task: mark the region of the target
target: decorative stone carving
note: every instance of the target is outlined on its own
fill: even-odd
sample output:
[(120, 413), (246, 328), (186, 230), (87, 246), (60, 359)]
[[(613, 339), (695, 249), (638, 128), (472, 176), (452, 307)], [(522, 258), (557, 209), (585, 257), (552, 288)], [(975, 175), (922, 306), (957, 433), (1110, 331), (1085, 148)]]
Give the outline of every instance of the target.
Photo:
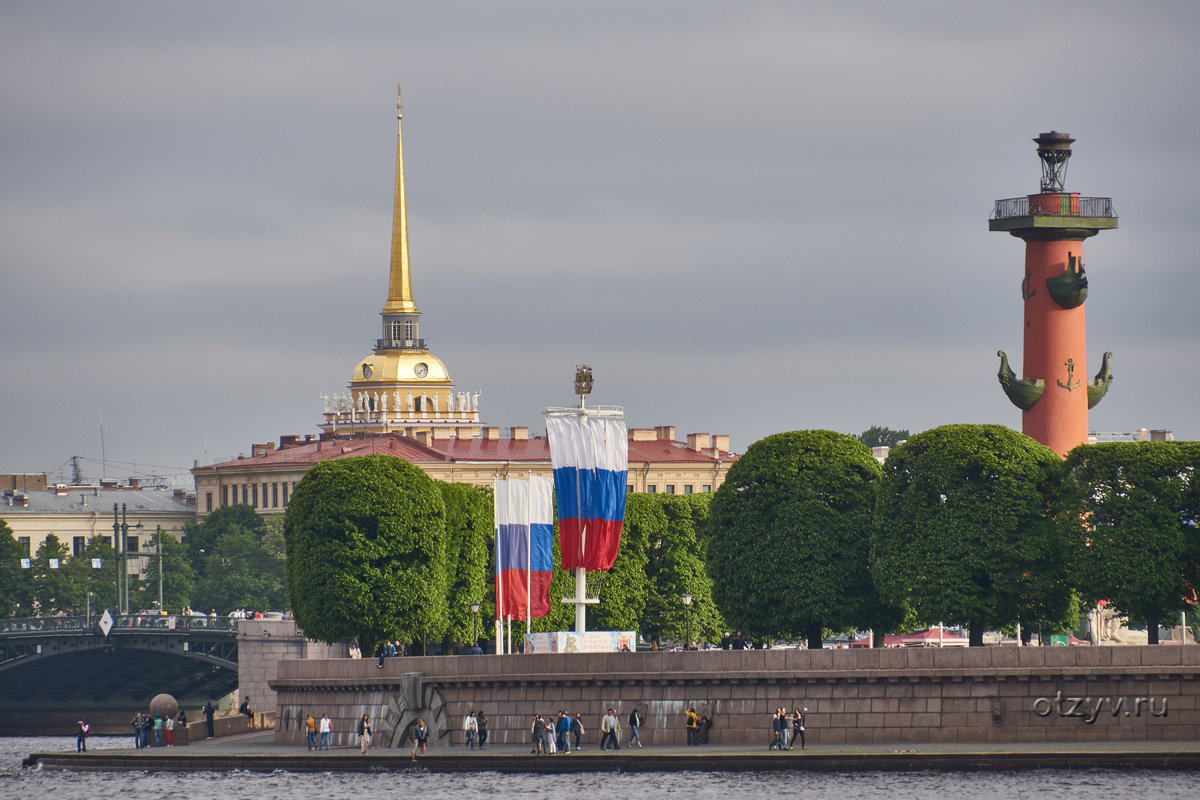
[(1068, 255), (1068, 267), (1059, 275), (1046, 279), (1046, 286), (1052, 298), (1060, 306), (1066, 309), (1073, 309), (1083, 304), (1086, 299), (1088, 290), (1088, 283), (1081, 259), (1077, 260), (1074, 255)]
[(1087, 386), (1088, 402), (1089, 409), (1095, 407), (1106, 394), (1113, 379), (1113, 374), (1110, 364), (1112, 352), (1105, 352), (1103, 357), (1101, 366), (1095, 377)]
[(1028, 410), (1039, 400), (1044, 392), (1045, 386), (1044, 380), (1040, 379), (1018, 378), (1009, 365), (1009, 360), (1006, 352), (1000, 349), (997, 353), (1001, 360), (999, 372), (997, 377), (1005, 393), (1013, 404), (1023, 410)]

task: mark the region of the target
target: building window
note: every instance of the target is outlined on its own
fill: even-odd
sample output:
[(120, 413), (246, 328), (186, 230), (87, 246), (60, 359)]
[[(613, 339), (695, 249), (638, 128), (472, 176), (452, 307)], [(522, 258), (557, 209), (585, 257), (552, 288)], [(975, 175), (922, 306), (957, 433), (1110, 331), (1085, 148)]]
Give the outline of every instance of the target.
[(675, 495), (675, 485), (669, 483), (666, 487), (666, 493), (670, 495)]
[(627, 493), (633, 493), (634, 491), (634, 485), (632, 484), (628, 484), (627, 487)]
[(391, 323), (391, 338), (394, 342), (401, 339), (401, 323), (397, 320), (393, 320)]
[(241, 488), (241, 504), (248, 504), (248, 485), (242, 483)]
[(83, 554), (86, 544), (86, 538), (82, 536), (73, 537), (73, 543), (72, 554), (75, 556), (79, 556)]
[(290, 484), (288, 482), (284, 482), (283, 485), (282, 497), (283, 501), (283, 506), (286, 507), (288, 503), (289, 493), (289, 488)]
[(213, 511), (213, 496), (211, 492), (206, 492), (206, 513)]
[(24, 557), (27, 558), (31, 557), (30, 553), (31, 547), (31, 541), (30, 537), (18, 537), (17, 541), (24, 553)]
[(656, 488), (657, 488), (655, 484), (648, 484), (646, 488), (646, 493), (656, 493)]
[(416, 324), (411, 320), (409, 320), (404, 323), (405, 329), (405, 339), (416, 339)]
[(261, 501), (261, 506), (264, 508), (268, 507), (268, 486), (267, 482), (262, 484)]
[(126, 553), (139, 553), (139, 539), (135, 536), (126, 536)]
[(258, 484), (256, 483), (251, 485), (251, 503), (254, 507), (258, 507)]
[(112, 548), (112, 537), (104, 536), (106, 537), (102, 537), (105, 547)]
[(221, 487), (221, 503), (222, 507), (229, 506), (229, 488), (227, 485)]
[(689, 495), (693, 493), (693, 485), (684, 485), (684, 494)]
[(711, 492), (713, 490), (712, 489), (711, 485), (707, 485), (707, 484), (702, 486), (702, 492), (707, 493)]
[(279, 483), (272, 483), (271, 486), (272, 503), (272, 507), (279, 507)]

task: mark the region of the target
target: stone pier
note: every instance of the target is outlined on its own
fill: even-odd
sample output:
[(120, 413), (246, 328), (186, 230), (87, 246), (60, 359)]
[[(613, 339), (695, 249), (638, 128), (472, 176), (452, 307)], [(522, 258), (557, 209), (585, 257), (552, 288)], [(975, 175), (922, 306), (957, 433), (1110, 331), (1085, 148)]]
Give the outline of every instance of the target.
[(640, 736), (647, 745), (683, 743), (684, 712), (689, 706), (714, 720), (708, 740), (715, 744), (767, 746), (771, 733), (771, 715), (778, 706), (807, 708), (807, 733), (811, 741), (827, 744), (882, 743), (1200, 741), (1200, 646), (1161, 646), (832, 650), (773, 650), (391, 658), (380, 670), (373, 659), (292, 660), (279, 662), (276, 679), (269, 683), (278, 696), (276, 742), (302, 745), (304, 717), (328, 713), (334, 723), (334, 746), (354, 744), (357, 720), (366, 712), (374, 719), (377, 745), (403, 748), (406, 727), (419, 716), (430, 726), (432, 747), (462, 744), (462, 716), (472, 709), (488, 714), (490, 741), (497, 744), (527, 743), (533, 713), (582, 712), (587, 735), (584, 747), (597, 745), (600, 715), (613, 706), (623, 724), (635, 706), (646, 720)]

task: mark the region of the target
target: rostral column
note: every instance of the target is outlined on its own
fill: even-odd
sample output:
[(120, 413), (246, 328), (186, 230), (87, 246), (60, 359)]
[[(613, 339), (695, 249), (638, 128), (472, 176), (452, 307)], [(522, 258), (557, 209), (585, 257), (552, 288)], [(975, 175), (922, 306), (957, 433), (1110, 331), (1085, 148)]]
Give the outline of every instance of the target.
[(1110, 353), (1105, 353), (1099, 372), (1090, 381), (1087, 376), (1085, 302), (1089, 288), (1083, 261), (1083, 241), (1103, 230), (1117, 228), (1117, 217), (1110, 198), (1086, 197), (1065, 191), (1063, 183), (1073, 140), (1068, 134), (1051, 131), (1034, 139), (1043, 170), (1039, 193), (996, 201), (988, 229), (1007, 232), (1025, 242), (1025, 269), (1021, 289), (1024, 306), (1024, 341), (1022, 377), (1017, 379), (1003, 350), (998, 353), (1001, 359), (999, 381), (1010, 400), (1022, 410), (1022, 431), (1064, 457), (1071, 449), (1088, 441), (1088, 410), (1099, 402), (1111, 384)]

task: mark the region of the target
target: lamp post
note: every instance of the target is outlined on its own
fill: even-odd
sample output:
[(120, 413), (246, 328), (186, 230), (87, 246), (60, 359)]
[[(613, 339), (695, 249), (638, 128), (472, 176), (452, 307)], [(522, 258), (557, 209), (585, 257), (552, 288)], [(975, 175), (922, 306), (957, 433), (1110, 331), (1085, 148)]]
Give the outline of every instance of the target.
[(471, 602), (470, 607), (473, 617), (472, 640), (471, 645), (474, 646), (477, 642), (478, 615), (480, 610), (480, 602)]
[[(140, 519), (134, 526), (127, 526), (136, 529), (139, 551), (140, 554), (142, 547), (142, 535), (144, 527)], [(126, 567), (125, 596), (124, 602), (126, 613), (130, 613), (129, 596), (128, 563)], [(139, 567), (139, 581), (141, 571), (144, 567), (145, 562), (140, 557), (138, 561)], [(128, 543), (126, 543), (126, 560), (128, 560)]]
[(685, 650), (690, 649), (691, 642), (690, 631), (690, 610), (693, 600), (693, 596), (689, 593), (685, 593), (680, 597), (685, 609)]
[(163, 561), (162, 538), (162, 530), (161, 525), (156, 525), (158, 562), (159, 570), (159, 580), (158, 609), (161, 615), (164, 611), (163, 602), (164, 602), (163, 593)]

